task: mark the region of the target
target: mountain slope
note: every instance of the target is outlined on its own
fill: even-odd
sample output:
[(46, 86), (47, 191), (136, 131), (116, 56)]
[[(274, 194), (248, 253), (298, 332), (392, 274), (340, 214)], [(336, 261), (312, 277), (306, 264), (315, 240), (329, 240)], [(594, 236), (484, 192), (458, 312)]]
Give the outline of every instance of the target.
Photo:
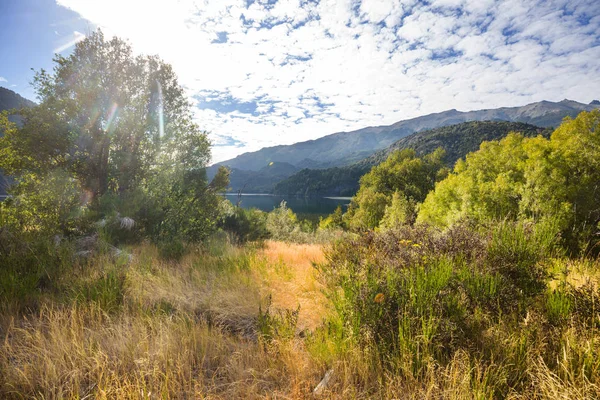
[(279, 194), (311, 196), (324, 195), (332, 195), (351, 196), (357, 192), (359, 184), (359, 179), (374, 166), (385, 160), (391, 152), (412, 147), (420, 155), (430, 153), (440, 146), (446, 150), (446, 161), (450, 166), (468, 153), (477, 150), (483, 141), (498, 140), (505, 136), (510, 132), (519, 132), (526, 136), (549, 135), (552, 130), (541, 128), (530, 124), (499, 121), (474, 121), (433, 129), (412, 134), (397, 141), (385, 149), (381, 150), (358, 162), (348, 166), (317, 170), (305, 169), (278, 183), (274, 188), (274, 193)]
[[(24, 98), (18, 94), (4, 87), (0, 87), (0, 111), (12, 109), (18, 109), (26, 107), (31, 107), (35, 106), (35, 103), (31, 101)], [(7, 179), (0, 173), (0, 196), (5, 196), (8, 183)], [(12, 116), (8, 118), (14, 121), (18, 120)], [(0, 132), (0, 136), (3, 134)]]
[[(269, 193), (277, 183), (291, 176), (301, 169), (288, 163), (278, 162), (271, 162), (258, 171), (244, 170), (234, 168), (230, 168), (230, 181), (228, 191), (236, 192), (240, 190), (246, 193)], [(207, 175), (209, 180), (214, 177), (219, 167), (215, 165), (207, 168)]]
[(12, 109), (14, 108), (17, 109), (25, 107), (31, 107), (35, 106), (35, 103), (29, 100), (24, 98), (15, 92), (3, 87), (0, 87), (0, 111)]
[(335, 133), (318, 139), (285, 146), (278, 146), (266, 148), (253, 152), (243, 154), (233, 159), (217, 163), (233, 168), (257, 171), (274, 161), (285, 162), (301, 168), (322, 168), (347, 165), (365, 158), (379, 150), (384, 149), (401, 138), (420, 131), (471, 121), (499, 121), (522, 122), (544, 127), (558, 126), (565, 116), (575, 116), (582, 111), (587, 111), (600, 107), (599, 103), (584, 104), (569, 100), (558, 102), (543, 101), (520, 107), (506, 107), (465, 112), (450, 110), (398, 122), (388, 126), (370, 127), (350, 132)]

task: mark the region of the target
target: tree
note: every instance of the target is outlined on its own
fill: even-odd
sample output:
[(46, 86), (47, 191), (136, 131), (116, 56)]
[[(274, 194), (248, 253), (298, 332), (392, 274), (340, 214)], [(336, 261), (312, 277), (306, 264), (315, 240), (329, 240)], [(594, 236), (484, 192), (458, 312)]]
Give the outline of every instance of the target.
[[(382, 163), (372, 168), (370, 172), (362, 177), (360, 181), (360, 189), (354, 198), (345, 216), (347, 223), (351, 228), (360, 230), (376, 228), (384, 216), (387, 207), (391, 204), (394, 193), (398, 192), (406, 201), (406, 206), (413, 207), (424, 200), (428, 192), (433, 189), (435, 183), (446, 176), (447, 170), (444, 165), (444, 150), (440, 149), (422, 157), (417, 157), (415, 151), (411, 149), (405, 149), (394, 152)], [(407, 216), (414, 213), (414, 209), (406, 209)]]
[(482, 223), (507, 219), (521, 221), (532, 221), (555, 227), (571, 248), (586, 246), (599, 229), (600, 213), (600, 111), (581, 112), (575, 119), (566, 118), (559, 128), (554, 131), (549, 140), (542, 137), (525, 138), (517, 134), (511, 134), (502, 140), (483, 143), (478, 151), (467, 155), (466, 160), (457, 164), (452, 174), (436, 185), (435, 190), (430, 193), (420, 208), (418, 221), (446, 227), (466, 218)]
[(410, 203), (403, 194), (397, 191), (392, 195), (392, 198), (390, 204), (386, 206), (383, 216), (379, 224), (380, 229), (389, 229), (414, 222), (414, 217), (415, 205)]
[(155, 56), (134, 56), (130, 46), (119, 38), (105, 39), (102, 31), (97, 31), (76, 45), (72, 54), (67, 57), (56, 55), (52, 73), (42, 70), (35, 74), (34, 85), (40, 102), (37, 107), (22, 111), (22, 127), (10, 123), (6, 117), (0, 118), (0, 129), (5, 129), (5, 136), (0, 141), (0, 168), (18, 178), (32, 174), (41, 179), (53, 171), (60, 170), (77, 180), (88, 198), (90, 207), (100, 211), (101, 198), (108, 196), (132, 197), (131, 193), (143, 193), (146, 198), (138, 208), (153, 204), (158, 221), (153, 221), (158, 226), (149, 228), (155, 231), (168, 227), (170, 232), (176, 231), (195, 240), (201, 238), (212, 224), (209, 220), (219, 199), (215, 194), (226, 186), (227, 174), (221, 170), (213, 184), (208, 184), (205, 168), (210, 158), (210, 144), (205, 133), (194, 123), (190, 105), (171, 67)]
[(338, 205), (332, 214), (328, 215), (325, 219), (320, 218), (319, 227), (322, 229), (344, 229), (343, 212), (341, 205)]

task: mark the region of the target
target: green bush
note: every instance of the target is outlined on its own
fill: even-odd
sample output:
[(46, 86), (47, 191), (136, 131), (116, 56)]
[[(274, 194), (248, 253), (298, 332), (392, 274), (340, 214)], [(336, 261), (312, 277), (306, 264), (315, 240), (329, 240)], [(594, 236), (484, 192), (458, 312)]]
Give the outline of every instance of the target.
[(557, 232), (547, 225), (517, 222), (503, 221), (492, 226), (491, 237), (487, 251), (488, 263), (492, 268), (503, 276), (515, 287), (528, 296), (535, 295), (543, 291), (548, 274), (544, 265), (539, 264), (541, 260), (549, 258), (557, 246)]
[(296, 215), (292, 210), (288, 208), (285, 201), (282, 201), (281, 204), (268, 214), (266, 221), (266, 227), (272, 238), (276, 240), (289, 241), (301, 241), (303, 234)]
[(443, 226), (450, 226), (458, 221), (468, 218), (483, 224), (505, 219), (555, 225), (561, 236), (562, 244), (574, 254), (580, 251), (600, 252), (600, 246), (595, 247), (597, 240), (595, 236), (600, 218), (600, 193), (597, 189), (600, 175), (600, 110), (580, 113), (575, 119), (568, 118), (554, 131), (549, 139), (542, 137), (528, 138), (512, 133), (500, 141), (484, 142), (478, 151), (468, 154), (465, 159), (457, 163), (452, 174), (436, 185), (434, 190), (429, 193), (419, 210), (418, 221)]
[(239, 244), (251, 241), (258, 241), (263, 240), (269, 237), (269, 232), (267, 229), (267, 213), (261, 211), (257, 209), (253, 209), (247, 210), (240, 207), (235, 207), (228, 201), (224, 201), (222, 205), (221, 220), (218, 226), (229, 233), (234, 242)]
[(367, 233), (334, 243), (327, 253), (327, 262), (318, 268), (335, 310), (334, 322), (341, 321), (341, 332), (332, 333), (334, 340), (349, 340), (367, 354), (376, 355), (378, 367), (408, 379), (423, 379), (436, 366), (446, 366), (458, 354), (469, 354), (470, 359), (487, 366), (502, 365), (503, 372), (494, 384), (494, 397), (505, 397), (510, 390), (530, 384), (531, 353), (553, 366), (567, 342), (568, 329), (594, 326), (593, 308), (599, 293), (597, 288), (577, 289), (548, 293), (544, 291), (548, 277), (543, 266), (554, 255), (557, 237), (547, 227), (521, 223), (503, 222), (487, 231), (475, 226), (460, 225), (444, 230), (421, 225), (407, 226)]
[(188, 252), (188, 248), (185, 242), (180, 238), (170, 238), (170, 240), (162, 240), (157, 243), (157, 245), (160, 257), (167, 260), (171, 260), (178, 261)]

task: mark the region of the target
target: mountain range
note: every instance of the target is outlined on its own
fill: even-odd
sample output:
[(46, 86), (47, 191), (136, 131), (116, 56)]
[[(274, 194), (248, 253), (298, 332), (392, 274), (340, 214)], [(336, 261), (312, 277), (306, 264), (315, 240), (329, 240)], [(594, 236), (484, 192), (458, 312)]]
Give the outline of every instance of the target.
[(384, 161), (393, 151), (411, 148), (415, 150), (418, 155), (424, 155), (431, 152), (440, 147), (446, 151), (445, 161), (448, 166), (453, 166), (457, 160), (463, 158), (469, 153), (477, 150), (482, 142), (501, 139), (511, 132), (517, 132), (528, 137), (540, 135), (547, 136), (552, 132), (552, 128), (542, 128), (534, 125), (516, 122), (498, 121), (472, 121), (414, 133), (401, 139), (384, 149), (376, 152), (370, 156), (360, 161), (347, 166), (324, 169), (304, 169), (276, 184), (272, 190), (276, 194), (303, 196), (352, 196), (358, 190), (360, 177), (365, 174), (374, 166)]
[[(273, 180), (264, 176), (265, 168), (272, 162), (286, 165), (285, 171), (278, 176), (289, 174), (285, 179), (307, 168), (312, 170), (348, 166), (355, 164), (365, 165), (366, 159), (375, 153), (391, 146), (399, 140), (416, 132), (473, 121), (501, 121), (526, 123), (541, 128), (557, 127), (566, 116), (574, 117), (582, 111), (588, 111), (600, 107), (600, 103), (596, 100), (588, 104), (565, 99), (559, 102), (542, 101), (519, 107), (506, 107), (463, 112), (454, 109), (397, 122), (389, 126), (369, 127), (349, 132), (339, 132), (317, 139), (294, 144), (269, 147), (253, 152), (245, 153), (232, 159), (218, 163), (209, 168), (209, 176), (213, 175), (220, 164), (231, 168), (231, 191), (242, 190), (246, 192), (272, 192), (278, 187), (277, 192), (288, 194), (301, 194), (295, 190), (285, 193), (281, 184), (269, 188), (268, 181)], [(317, 193), (333, 195), (341, 193), (333, 188), (329, 194), (324, 188)], [(257, 186), (250, 185), (250, 181), (262, 183)], [(306, 170), (297, 179), (306, 178)], [(346, 188), (341, 191), (346, 192), (352, 189)]]

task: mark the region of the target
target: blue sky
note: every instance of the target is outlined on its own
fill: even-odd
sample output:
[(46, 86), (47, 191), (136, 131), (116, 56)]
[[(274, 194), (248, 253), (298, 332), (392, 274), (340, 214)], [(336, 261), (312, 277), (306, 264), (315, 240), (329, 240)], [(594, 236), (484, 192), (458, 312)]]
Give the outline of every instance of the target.
[(35, 94), (30, 84), (34, 74), (31, 68), (37, 71), (43, 68), (49, 70), (53, 68), (52, 58), (57, 51), (67, 55), (72, 49), (72, 43), (87, 33), (94, 30), (95, 26), (75, 12), (64, 7), (57, 6), (55, 0), (0, 0), (0, 61), (0, 85), (15, 91), (30, 99), (35, 100)]
[(69, 53), (71, 46), (98, 25), (106, 32), (129, 40), (137, 53), (158, 54), (173, 65), (194, 106), (197, 122), (208, 131), (213, 142), (213, 160), (218, 161), (266, 146), (292, 143), (368, 126), (390, 124), (403, 119), (454, 108), (464, 110), (520, 105), (541, 100), (557, 101), (567, 98), (587, 103), (600, 97), (600, 1), (594, 0), (318, 0), (190, 0), (168, 1), (140, 0), (13, 0), (0, 1), (0, 83), (32, 99), (30, 68), (51, 68), (53, 52)]

